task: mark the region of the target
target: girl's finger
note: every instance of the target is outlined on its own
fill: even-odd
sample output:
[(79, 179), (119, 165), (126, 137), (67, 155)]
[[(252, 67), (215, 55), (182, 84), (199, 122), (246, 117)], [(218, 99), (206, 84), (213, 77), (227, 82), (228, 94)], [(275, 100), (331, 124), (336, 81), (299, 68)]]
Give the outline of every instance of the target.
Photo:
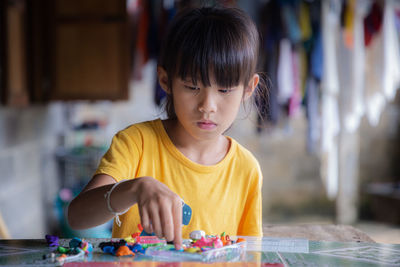
[(151, 223), (152, 223), (152, 227), (155, 234), (160, 238), (164, 237), (163, 236), (162, 228), (161, 225), (159, 207), (156, 205), (152, 205), (149, 211)]
[(162, 225), (162, 229), (164, 236), (165, 237), (167, 241), (172, 241), (174, 238), (174, 227), (172, 215), (172, 206), (174, 206), (169, 204), (169, 203), (167, 204), (162, 204), (162, 206), (160, 210), (161, 221)]
[(182, 203), (179, 199), (179, 201), (175, 201), (173, 207), (173, 215), (174, 233), (174, 244), (176, 249), (178, 250), (182, 248)]
[(151, 233), (153, 232), (152, 225), (150, 221), (149, 215), (147, 209), (143, 208), (140, 208), (140, 212), (141, 224), (143, 228), (147, 233)]

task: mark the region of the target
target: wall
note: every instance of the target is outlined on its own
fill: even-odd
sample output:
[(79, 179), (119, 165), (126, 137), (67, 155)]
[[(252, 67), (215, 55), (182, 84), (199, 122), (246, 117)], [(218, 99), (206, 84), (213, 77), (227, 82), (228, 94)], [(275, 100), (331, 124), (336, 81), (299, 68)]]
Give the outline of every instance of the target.
[(391, 103), (387, 103), (379, 123), (377, 127), (370, 126), (369, 122), (364, 118), (361, 125), (360, 130), (362, 137), (360, 149), (360, 176), (363, 183), (374, 182), (400, 182), (400, 98), (400, 94), (398, 89), (395, 100)]
[(12, 238), (36, 238), (43, 237), (48, 223), (52, 216), (52, 201), (57, 189), (57, 178), (53, 155), (56, 142), (56, 134), (58, 107), (54, 105), (45, 107), (33, 107), (20, 109), (14, 108), (0, 108), (0, 182), (1, 186), (0, 193), (0, 210)]

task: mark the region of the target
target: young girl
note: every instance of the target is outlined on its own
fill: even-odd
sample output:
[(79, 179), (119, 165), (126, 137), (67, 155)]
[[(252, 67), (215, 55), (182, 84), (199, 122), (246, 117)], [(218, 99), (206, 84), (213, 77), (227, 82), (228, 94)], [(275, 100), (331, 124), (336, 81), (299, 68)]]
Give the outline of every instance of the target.
[[(209, 234), (218, 234), (262, 236), (262, 205), (261, 196), (262, 176), (258, 162), (251, 153), (231, 138), (224, 135), (234, 121), (241, 103), (259, 89), (259, 75), (255, 72), (258, 55), (259, 37), (255, 25), (245, 13), (237, 9), (203, 8), (183, 12), (177, 15), (171, 23), (157, 71), (160, 85), (167, 94), (167, 120), (156, 120), (135, 124), (116, 134), (108, 151), (104, 156), (93, 178), (69, 206), (68, 217), (71, 227), (78, 229), (88, 228), (104, 223), (114, 217), (113, 236), (122, 238), (138, 231), (138, 223), (142, 225), (145, 231), (174, 242), (176, 249), (181, 247), (182, 237), (187, 238), (192, 230), (203, 230)], [(192, 208), (191, 222), (186, 226), (182, 226), (182, 200)]]

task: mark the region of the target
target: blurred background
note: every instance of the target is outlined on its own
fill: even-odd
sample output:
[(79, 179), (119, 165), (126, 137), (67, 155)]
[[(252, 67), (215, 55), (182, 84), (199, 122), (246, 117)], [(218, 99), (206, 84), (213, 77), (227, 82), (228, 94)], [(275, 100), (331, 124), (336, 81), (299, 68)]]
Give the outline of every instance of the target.
[(262, 36), (259, 71), (266, 74), (270, 89), (269, 102), (255, 101), (262, 114), (244, 106), (228, 134), (252, 151), (259, 160), (263, 173), (263, 221), (265, 225), (286, 224), (350, 224), (365, 232), (377, 242), (400, 243), (400, 92), (400, 6), (399, 1), (345, 0), (309, 1), (303, 0), (239, 0), (235, 1), (143, 0), (2, 0), (0, 7), (0, 238), (43, 238), (48, 232), (62, 236), (110, 237), (110, 223), (83, 231), (72, 231), (65, 221), (65, 209), (69, 202), (87, 183), (115, 133), (133, 123), (164, 116), (162, 106), (164, 97), (156, 81), (157, 56), (167, 25), (176, 12), (185, 7), (217, 4), (242, 8), (254, 19)]

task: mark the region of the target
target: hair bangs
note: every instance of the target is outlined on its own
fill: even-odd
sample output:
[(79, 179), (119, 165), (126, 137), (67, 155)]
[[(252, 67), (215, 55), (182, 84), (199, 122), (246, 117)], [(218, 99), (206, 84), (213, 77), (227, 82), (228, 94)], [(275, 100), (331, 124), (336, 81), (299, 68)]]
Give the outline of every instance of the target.
[(190, 79), (195, 85), (199, 82), (206, 86), (210, 86), (213, 81), (219, 86), (228, 88), (247, 83), (250, 79), (251, 74), (256, 70), (253, 62), (256, 62), (255, 57), (256, 52), (250, 43), (249, 36), (245, 36), (237, 30), (237, 25), (231, 25), (225, 22), (220, 18), (215, 16), (211, 19), (205, 17), (199, 20), (186, 32), (185, 37), (175, 48), (178, 52), (176, 70), (174, 74), (185, 80)]

